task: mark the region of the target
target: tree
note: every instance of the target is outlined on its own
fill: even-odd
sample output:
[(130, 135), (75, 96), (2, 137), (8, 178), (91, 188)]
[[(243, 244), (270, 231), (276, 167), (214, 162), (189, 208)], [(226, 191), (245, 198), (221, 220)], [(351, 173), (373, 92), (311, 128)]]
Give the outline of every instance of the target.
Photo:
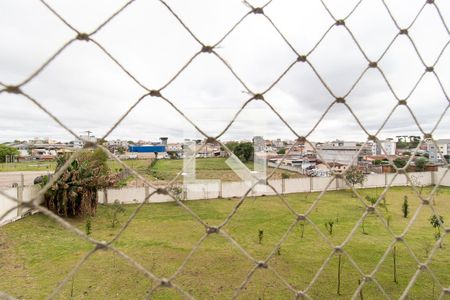
[[(108, 156), (102, 149), (90, 150), (87, 149), (82, 151), (76, 159), (72, 161), (69, 166), (44, 195), (44, 204), (48, 209), (61, 216), (67, 217), (82, 216), (90, 216), (95, 214), (98, 202), (97, 194), (97, 190), (115, 185), (119, 179), (118, 175), (111, 175), (107, 162)], [(60, 170), (63, 165), (68, 161), (70, 155), (66, 154), (58, 157), (57, 162), (56, 171)], [(51, 179), (45, 175), (40, 185), (43, 186)]]
[(366, 179), (366, 175), (360, 170), (356, 167), (354, 166), (350, 166), (347, 170), (345, 176), (346, 181), (350, 183), (353, 187), (354, 186), (357, 184), (358, 184), (362, 185)]
[(240, 143), (235, 147), (233, 152), (241, 161), (245, 162), (253, 160), (253, 156), (254, 150), (253, 144), (249, 142), (243, 142), (241, 143)]
[[(231, 142), (228, 142), (225, 144), (228, 149), (232, 152), (234, 152), (235, 148), (239, 145), (239, 142), (233, 141), (229, 141)], [(222, 147), (221, 148), (222, 148), (222, 151), (226, 150)]]
[(402, 168), (406, 166), (407, 161), (403, 159), (399, 158), (396, 158), (393, 162), (396, 167), (398, 168)]
[(277, 154), (284, 155), (286, 152), (286, 148), (282, 148), (278, 150), (277, 153)]
[(444, 220), (442, 216), (434, 215), (432, 216), (431, 216), (429, 220), (431, 225), (437, 230), (437, 231), (435, 235), (436, 240), (438, 240), (440, 238), (441, 234), (440, 229), (443, 224), (444, 224)]
[(0, 162), (6, 162), (6, 157), (11, 156), (15, 156), (19, 155), (19, 151), (15, 148), (2, 144), (0, 144)]
[(424, 157), (420, 157), (415, 160), (416, 171), (423, 172), (425, 169), (426, 164), (428, 163), (428, 159)]

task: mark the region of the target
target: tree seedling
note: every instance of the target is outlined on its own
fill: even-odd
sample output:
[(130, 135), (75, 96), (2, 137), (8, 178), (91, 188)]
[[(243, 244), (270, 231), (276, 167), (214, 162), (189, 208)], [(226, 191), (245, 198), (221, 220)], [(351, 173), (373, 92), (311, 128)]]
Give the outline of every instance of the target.
[(91, 234), (92, 226), (91, 222), (91, 218), (89, 215), (86, 219), (85, 228), (86, 235), (90, 235)]
[(324, 224), (329, 234), (332, 235), (333, 233), (334, 220), (329, 220)]
[[(431, 225), (435, 228), (436, 232), (435, 235), (435, 239), (438, 240), (440, 239), (441, 235), (440, 228), (444, 223), (444, 219), (442, 216), (434, 215), (432, 216), (431, 216), (429, 220)], [(442, 247), (442, 243), (438, 246)]]
[(402, 207), (403, 217), (406, 218), (408, 217), (409, 211), (408, 197), (405, 194), (403, 203)]
[(260, 229), (258, 231), (258, 238), (259, 244), (262, 244), (262, 242), (264, 235), (264, 231)]

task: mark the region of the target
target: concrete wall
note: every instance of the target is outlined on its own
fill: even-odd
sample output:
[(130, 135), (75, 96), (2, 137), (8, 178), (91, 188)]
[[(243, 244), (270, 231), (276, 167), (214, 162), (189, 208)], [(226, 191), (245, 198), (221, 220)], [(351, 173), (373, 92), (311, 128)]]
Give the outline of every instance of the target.
[[(349, 188), (342, 179), (336, 179), (330, 185), (331, 177), (309, 177), (307, 178), (295, 178), (271, 180), (269, 182), (272, 187), (279, 193), (317, 192), (322, 191), (329, 185), (328, 190), (337, 190)], [(206, 182), (203, 184), (198, 183), (186, 185), (188, 191), (185, 196), (187, 200), (191, 200), (223, 198), (241, 197), (250, 187), (244, 182)], [(372, 174), (367, 176), (367, 179), (362, 186), (356, 186), (364, 188), (384, 187), (392, 181), (392, 186), (405, 186), (409, 185), (406, 176), (402, 174), (397, 175), (389, 173), (384, 174)], [(122, 189), (108, 189), (107, 194), (108, 202), (111, 203), (116, 199), (124, 203), (138, 203), (144, 200), (146, 193), (145, 188), (126, 188)], [(429, 185), (436, 184), (444, 174), (445, 169), (441, 169), (437, 172), (412, 172), (407, 174), (411, 177), (415, 179), (418, 185)], [(275, 195), (275, 192), (269, 187), (259, 187), (247, 195), (249, 196)], [(155, 194), (148, 201), (152, 203), (172, 201), (169, 196)], [(450, 171), (442, 182), (442, 186), (450, 186)], [(99, 191), (99, 202), (104, 203), (104, 193)], [(147, 193), (151, 193), (153, 189), (149, 188)]]
[[(249, 186), (243, 182), (224, 182), (214, 181), (203, 184), (197, 183), (187, 185), (187, 191), (186, 195), (181, 194), (180, 197), (190, 200), (241, 197), (248, 190)], [(330, 183), (328, 190), (336, 190), (348, 188), (345, 184), (342, 179), (337, 179), (331, 183), (332, 177), (309, 177), (307, 178), (297, 178), (270, 180), (269, 182), (278, 193), (286, 193), (311, 192), (323, 191)], [(108, 189), (105, 191), (99, 191), (99, 203), (112, 203), (116, 200), (126, 204), (142, 202), (155, 189), (140, 187), (132, 187), (120, 189)], [(410, 177), (415, 177), (419, 185), (426, 185), (437, 184), (441, 179), (445, 173), (445, 169), (441, 168), (436, 172), (418, 172), (408, 173)], [(394, 178), (395, 174), (373, 174), (367, 176), (367, 180), (363, 184), (362, 188), (385, 187)], [(38, 192), (38, 187), (24, 187), (22, 192), (20, 187), (2, 191), (13, 198), (22, 197), (23, 201), (28, 201)], [(10, 212), (0, 221), (0, 225), (16, 220), (28, 212), (30, 210), (22, 210), (15, 209)], [(10, 209), (15, 207), (16, 203), (4, 196), (0, 194), (0, 216)], [(258, 188), (248, 194), (248, 196), (275, 195), (275, 192), (271, 188), (258, 186)], [(150, 203), (159, 203), (172, 201), (171, 196), (159, 194), (154, 194), (149, 200)], [(406, 176), (399, 174), (393, 181), (392, 186), (408, 186)], [(450, 186), (450, 170), (441, 182), (441, 186)]]
[[(4, 195), (0, 194), (0, 226), (19, 219), (31, 211), (29, 208), (14, 208), (17, 206), (17, 202), (13, 201)], [(26, 187), (21, 187), (13, 188), (6, 190), (1, 191), (11, 197), (16, 199), (20, 199), (24, 202), (28, 202), (36, 195), (39, 190), (39, 186), (30, 186)], [(12, 210), (9, 213), (8, 210)]]

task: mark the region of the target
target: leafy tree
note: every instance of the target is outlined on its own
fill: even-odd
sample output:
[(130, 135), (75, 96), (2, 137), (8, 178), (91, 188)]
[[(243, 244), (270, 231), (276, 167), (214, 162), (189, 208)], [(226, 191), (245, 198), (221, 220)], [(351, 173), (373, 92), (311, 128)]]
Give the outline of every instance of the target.
[(372, 163), (375, 165), (380, 165), (384, 162), (381, 160), (377, 159)]
[(284, 155), (286, 152), (286, 148), (282, 148), (278, 150), (277, 153), (277, 154)]
[(354, 166), (352, 166), (347, 169), (345, 176), (346, 181), (350, 183), (353, 187), (354, 186), (357, 184), (358, 184), (362, 185), (366, 179), (366, 175), (360, 170), (356, 167)]
[(420, 157), (415, 160), (416, 171), (423, 172), (425, 169), (426, 164), (428, 163), (428, 159), (424, 157)]
[[(235, 148), (239, 145), (239, 142), (233, 141), (229, 141), (231, 142), (228, 142), (225, 144), (228, 149), (232, 152), (234, 152)], [(222, 151), (226, 150), (223, 147), (222, 146)]]
[(0, 144), (0, 162), (5, 162), (7, 156), (15, 156), (19, 155), (19, 151), (15, 148), (2, 144)]
[(398, 168), (402, 168), (406, 166), (407, 161), (401, 158), (396, 158), (393, 162), (396, 167)]
[[(97, 190), (115, 185), (119, 178), (117, 174), (111, 176), (110, 170), (107, 164), (107, 155), (102, 149), (90, 150), (85, 149), (79, 155), (69, 166), (44, 195), (44, 204), (48, 209), (61, 216), (66, 216), (70, 217), (77, 216), (94, 215), (98, 204)], [(68, 154), (58, 156), (56, 170), (57, 172), (66, 162), (69, 158)], [(43, 186), (49, 181), (49, 176), (45, 176), (40, 184)]]
[(233, 152), (240, 160), (244, 162), (253, 160), (253, 156), (254, 150), (253, 144), (249, 142), (243, 142), (238, 144), (233, 151)]
[(127, 148), (120, 146), (122, 147), (118, 147), (117, 150), (116, 150), (119, 155), (121, 155), (125, 154), (125, 153), (127, 150)]

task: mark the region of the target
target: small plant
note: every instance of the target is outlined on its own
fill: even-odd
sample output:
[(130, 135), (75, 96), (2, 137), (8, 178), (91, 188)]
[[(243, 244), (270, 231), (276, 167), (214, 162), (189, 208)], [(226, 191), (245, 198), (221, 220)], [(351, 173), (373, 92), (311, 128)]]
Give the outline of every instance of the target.
[(392, 215), (389, 213), (387, 213), (386, 216), (387, 227), (390, 227), (390, 223), (392, 219)]
[(177, 200), (182, 201), (183, 199), (183, 190), (182, 188), (177, 186), (174, 186), (169, 189), (169, 190)]
[(108, 215), (110, 216), (111, 226), (113, 228), (115, 228), (116, 225), (120, 223), (119, 220), (119, 214), (123, 214), (125, 211), (125, 209), (121, 203), (116, 199), (113, 204), (109, 207), (109, 210), (112, 212)]
[(86, 219), (85, 228), (86, 235), (90, 235), (91, 234), (92, 226), (91, 222), (91, 218), (89, 215)]
[(264, 231), (260, 229), (258, 231), (258, 238), (259, 244), (262, 244), (262, 242), (264, 235)]
[[(444, 219), (442, 216), (434, 215), (432, 216), (431, 216), (429, 220), (431, 225), (436, 229), (435, 238), (437, 240), (439, 240), (441, 236), (440, 228), (444, 223)], [(442, 247), (442, 245), (439, 246)]]
[(290, 178), (290, 174), (289, 174), (285, 172), (284, 171), (281, 175), (281, 178), (284, 179), (289, 179)]
[(332, 235), (333, 233), (334, 220), (329, 220), (324, 224), (329, 234)]
[(300, 223), (301, 236), (302, 240), (304, 236), (305, 224), (303, 221)]
[(396, 251), (396, 246), (394, 246), (393, 249), (393, 280), (396, 284), (398, 283), (397, 276), (397, 268)]
[(405, 194), (403, 203), (402, 207), (403, 217), (406, 218), (408, 217), (409, 211), (408, 197)]
[(341, 285), (341, 262), (342, 256), (340, 253), (338, 256), (338, 264), (337, 281), (337, 295), (341, 295), (340, 289)]
[(372, 196), (366, 195), (365, 199), (372, 205), (374, 205), (376, 202), (377, 201), (377, 197), (376, 196)]

